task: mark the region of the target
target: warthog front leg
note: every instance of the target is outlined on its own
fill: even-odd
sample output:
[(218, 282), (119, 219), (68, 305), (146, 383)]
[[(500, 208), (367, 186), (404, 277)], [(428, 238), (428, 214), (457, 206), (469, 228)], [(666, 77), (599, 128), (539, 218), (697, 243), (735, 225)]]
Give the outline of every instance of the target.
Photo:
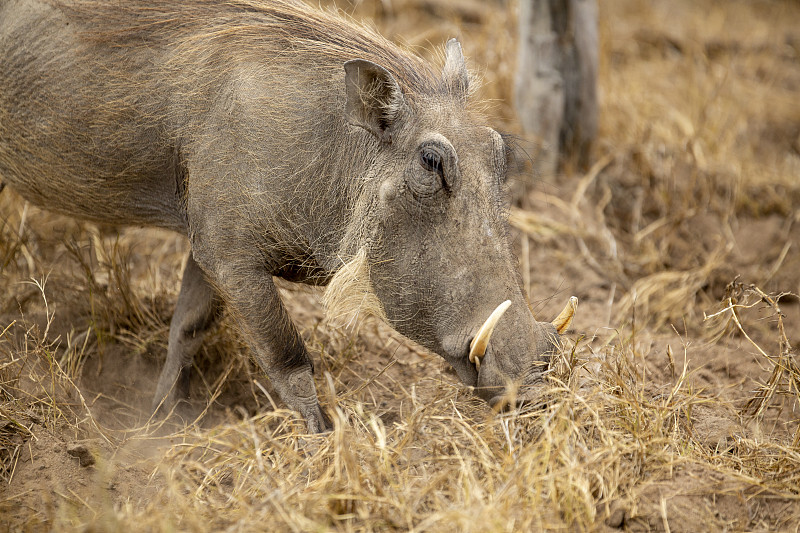
[(229, 262), (222, 267), (222, 271), (214, 274), (215, 282), (225, 297), (226, 304), (239, 323), (248, 341), (255, 360), (269, 378), (277, 393), (290, 409), (299, 412), (306, 420), (309, 432), (316, 433), (333, 429), (330, 421), (320, 407), (313, 377), (313, 364), (303, 341), (287, 313), (271, 275), (262, 265), (248, 265), (243, 261), (236, 264)]
[(184, 269), (178, 301), (170, 325), (167, 359), (160, 375), (152, 408), (154, 412), (167, 414), (175, 407), (177, 403), (188, 398), (190, 372), (194, 357), (201, 348), (206, 332), (216, 321), (220, 308), (220, 301), (215, 291), (206, 280), (202, 271), (190, 254)]
[[(308, 354), (304, 343), (287, 313), (272, 278), (268, 276), (258, 286), (257, 296), (248, 291), (248, 323), (262, 325), (255, 331), (251, 331), (251, 344), (254, 357), (259, 365), (268, 376), (276, 391), (289, 408), (298, 412), (306, 419), (309, 433), (318, 433), (332, 429), (331, 422), (320, 407), (313, 377), (313, 364)], [(258, 303), (257, 309), (253, 304)]]

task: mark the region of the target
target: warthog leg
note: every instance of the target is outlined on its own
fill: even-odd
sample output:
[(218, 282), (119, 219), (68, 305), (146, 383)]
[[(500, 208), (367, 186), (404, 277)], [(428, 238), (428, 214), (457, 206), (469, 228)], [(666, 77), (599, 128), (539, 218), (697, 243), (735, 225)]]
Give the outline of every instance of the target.
[(170, 324), (167, 359), (160, 375), (153, 403), (153, 412), (169, 413), (179, 401), (187, 399), (189, 394), (189, 380), (193, 359), (202, 346), (205, 334), (215, 323), (220, 311), (220, 300), (215, 291), (206, 280), (202, 271), (190, 254), (184, 270), (177, 305)]
[[(251, 257), (240, 253), (238, 257), (231, 254), (223, 254), (218, 250), (212, 254), (207, 269), (202, 258), (202, 252), (195, 255), (224, 299), (226, 307), (236, 318), (249, 345), (254, 358), (260, 367), (267, 375), (277, 393), (290, 409), (300, 413), (305, 419), (310, 433), (318, 433), (332, 429), (331, 423), (320, 407), (313, 377), (313, 364), (302, 339), (287, 313), (273, 280), (269, 267), (265, 266), (261, 256)], [(224, 261), (219, 260), (220, 256), (226, 257)]]
[[(258, 282), (257, 298), (253, 298), (253, 291), (247, 291), (249, 307), (245, 315), (254, 320), (248, 326), (258, 325), (256, 331), (249, 330), (252, 351), (256, 361), (269, 378), (277, 393), (289, 408), (300, 413), (306, 421), (309, 433), (317, 433), (331, 430), (333, 426), (319, 404), (313, 376), (314, 368), (303, 341), (289, 317), (272, 279), (268, 276)], [(253, 300), (258, 301), (257, 308), (252, 304)]]

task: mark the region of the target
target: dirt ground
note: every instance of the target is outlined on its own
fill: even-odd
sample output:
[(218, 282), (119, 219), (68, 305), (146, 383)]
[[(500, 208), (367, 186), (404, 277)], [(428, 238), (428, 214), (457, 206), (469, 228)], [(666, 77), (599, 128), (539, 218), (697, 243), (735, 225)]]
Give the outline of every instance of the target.
[[(541, 531), (800, 531), (800, 140), (800, 4), (786, 0), (675, 1), (613, 0), (600, 2), (600, 130), (591, 167), (552, 176), (517, 175), (529, 191), (509, 216), (537, 318), (551, 320), (572, 294), (581, 302), (563, 353), (553, 362), (549, 388), (538, 408), (500, 416), (469, 393), (443, 361), (371, 318), (349, 328), (326, 321), (318, 290), (284, 284), (282, 294), (315, 359), (320, 400), (333, 416), (336, 430), (323, 436), (303, 435), (303, 424), (282, 408), (267, 380), (255, 367), (228, 317), (210, 336), (195, 364), (188, 424), (153, 422), (148, 411), (166, 349), (168, 328), (188, 244), (184, 237), (151, 229), (99, 227), (40, 211), (6, 188), (0, 202), (0, 530), (283, 531)], [(497, 128), (520, 135), (521, 153), (542, 148), (520, 132), (513, 112), (516, 1), (368, 0), (338, 3), (338, 7), (437, 62), (446, 38), (459, 36), (470, 64), (484, 79), (478, 96), (491, 102), (490, 113)]]

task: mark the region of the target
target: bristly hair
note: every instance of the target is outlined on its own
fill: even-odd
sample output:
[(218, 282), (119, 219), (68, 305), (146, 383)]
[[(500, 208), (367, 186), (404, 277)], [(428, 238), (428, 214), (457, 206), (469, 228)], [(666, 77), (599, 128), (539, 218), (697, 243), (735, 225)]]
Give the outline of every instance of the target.
[(85, 0), (58, 6), (62, 11), (86, 23), (87, 30), (84, 34), (87, 39), (98, 41), (112, 40), (118, 47), (127, 42), (176, 43), (194, 39), (199, 35), (219, 43), (232, 44), (242, 54), (263, 52), (261, 45), (294, 53), (302, 52), (339, 63), (358, 58), (368, 60), (381, 65), (392, 73), (406, 94), (412, 98), (414, 94), (443, 94), (450, 90), (431, 66), (416, 55), (399, 47), (368, 26), (346, 18), (344, 13), (313, 8), (298, 0), (237, 0), (226, 2), (214, 0), (164, 0), (156, 2), (136, 0), (120, 3), (112, 3), (96, 0)]
[(526, 141), (525, 139), (517, 135), (505, 132), (498, 132), (503, 140), (507, 167), (509, 174), (518, 172), (527, 164), (533, 165), (533, 158), (523, 146)]
[(370, 279), (370, 267), (367, 256), (366, 247), (361, 247), (351, 260), (344, 264), (336, 273), (330, 281), (323, 295), (323, 302), (325, 306), (328, 318), (336, 322), (344, 322), (349, 326), (361, 317), (374, 316), (388, 322), (384, 309), (373, 288)]

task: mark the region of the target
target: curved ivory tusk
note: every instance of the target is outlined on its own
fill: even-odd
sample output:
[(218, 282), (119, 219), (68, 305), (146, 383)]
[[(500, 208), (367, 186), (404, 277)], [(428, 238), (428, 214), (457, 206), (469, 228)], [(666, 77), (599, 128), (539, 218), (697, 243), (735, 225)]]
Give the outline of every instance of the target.
[(578, 298), (574, 296), (571, 296), (565, 307), (562, 311), (552, 322), (552, 324), (556, 329), (559, 334), (563, 334), (569, 327), (576, 311), (578, 303)]
[(486, 351), (490, 338), (497, 323), (512, 303), (510, 300), (506, 300), (497, 307), (481, 327), (472, 341), (470, 345), (469, 360), (476, 365), (479, 370), (480, 362)]

